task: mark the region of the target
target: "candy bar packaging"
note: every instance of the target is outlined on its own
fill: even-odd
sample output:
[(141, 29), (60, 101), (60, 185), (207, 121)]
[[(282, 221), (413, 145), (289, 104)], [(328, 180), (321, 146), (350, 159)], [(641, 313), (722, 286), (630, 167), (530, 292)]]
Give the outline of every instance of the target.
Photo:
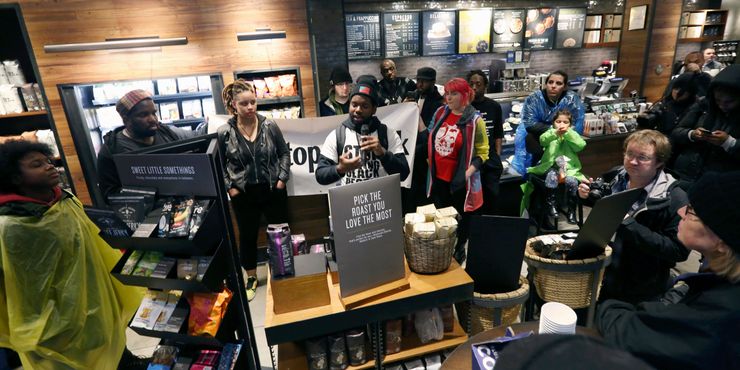
[(238, 356), (242, 348), (242, 344), (232, 343), (226, 343), (222, 349), (222, 353), (220, 357), (217, 370), (230, 370), (234, 368), (238, 359)]
[(19, 62), (18, 60), (4, 60), (3, 63), (7, 78), (10, 84), (18, 86), (21, 86), (27, 83)]
[(390, 354), (397, 353), (401, 351), (402, 334), (402, 319), (395, 319), (393, 320), (389, 320), (385, 322), (385, 353)]
[(188, 316), (188, 307), (176, 307), (171, 315), (164, 328), (163, 331), (168, 332), (175, 333), (179, 333), (182, 327)]
[(271, 224), (267, 226), (268, 248), (269, 260), (273, 278), (288, 276), (292, 276), (295, 274), (294, 267), (294, 261), (292, 251), (291, 235), (289, 225), (286, 223), (282, 224)]
[(187, 299), (190, 306), (190, 314), (188, 320), (188, 334), (195, 336), (203, 335), (215, 337), (225, 314), (229, 303), (233, 295), (227, 287), (222, 292), (216, 293), (209, 293), (191, 292), (187, 295)]
[(346, 333), (346, 343), (349, 360), (350, 365), (355, 366), (362, 365), (367, 361), (366, 357), (365, 342), (365, 335), (364, 330), (358, 329), (356, 330), (351, 330)]
[(212, 256), (199, 256), (201, 257), (197, 257), (198, 261), (197, 270), (196, 280), (201, 282), (203, 278), (208, 269), (209, 266), (212, 259)]
[(147, 370), (170, 370), (172, 365), (174, 365), (178, 352), (177, 347), (165, 345), (158, 345), (154, 352), (150, 363)]
[(20, 92), (27, 111), (37, 111), (41, 109), (37, 101), (34, 91), (33, 86), (30, 82), (19, 87)]
[(345, 338), (343, 334), (339, 334), (335, 335), (328, 336), (330, 358), (329, 369), (332, 370), (342, 370), (347, 368), (349, 363), (347, 358)]
[(111, 209), (116, 212), (121, 219), (128, 225), (131, 230), (136, 230), (145, 217), (153, 203), (153, 197), (146, 195), (113, 194), (108, 196), (108, 203)]
[(194, 203), (192, 215), (190, 222), (188, 239), (192, 240), (197, 233), (205, 218), (208, 208), (210, 201), (208, 200), (199, 200)]
[(126, 275), (130, 275), (133, 271), (142, 256), (143, 256), (144, 252), (139, 250), (134, 250), (129, 256), (127, 260), (121, 270), (121, 274)]
[(145, 295), (130, 325), (132, 327), (138, 327), (152, 330), (160, 314), (166, 305), (168, 297), (167, 293), (148, 290)]
[(84, 208), (86, 214), (96, 225), (100, 230), (100, 234), (109, 237), (128, 237), (132, 235), (132, 231), (128, 226), (114, 211), (98, 209), (89, 207)]
[(180, 299), (181, 293), (173, 291), (168, 294), (167, 301), (163, 309), (160, 313), (154, 325), (154, 331), (164, 331), (166, 328), (168, 323), (176, 308), (177, 304)]
[(162, 257), (158, 262), (154, 270), (150, 276), (154, 278), (166, 278), (176, 263), (176, 259), (169, 257)]
[(170, 229), (170, 225), (172, 217), (174, 201), (173, 199), (169, 199), (164, 201), (162, 208), (161, 214), (158, 225), (158, 237), (163, 238), (167, 237)]
[(190, 221), (193, 211), (194, 200), (191, 197), (182, 201), (173, 209), (172, 220), (168, 234), (168, 237), (187, 237), (189, 234), (189, 229)]
[(145, 252), (137, 264), (132, 273), (135, 276), (139, 276), (150, 277), (154, 271), (163, 255), (161, 252), (149, 251), (150, 252)]
[(328, 356), (327, 337), (317, 337), (305, 341), (306, 351), (309, 370), (328, 370), (329, 366)]

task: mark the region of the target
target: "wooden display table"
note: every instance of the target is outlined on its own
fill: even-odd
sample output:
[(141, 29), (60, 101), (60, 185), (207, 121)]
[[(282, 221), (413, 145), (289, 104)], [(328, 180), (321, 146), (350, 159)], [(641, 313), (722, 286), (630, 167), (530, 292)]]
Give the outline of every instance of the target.
[[(472, 369), (472, 359), (471, 344), (485, 342), (505, 335), (506, 326), (499, 326), (490, 330), (482, 332), (472, 337), (456, 348), (444, 362), (440, 370), (447, 370)], [(536, 335), (539, 329), (539, 321), (529, 321), (527, 322), (514, 324), (510, 325), (515, 334), (529, 331), (533, 331)], [(596, 330), (580, 326), (576, 326), (576, 335), (584, 335), (601, 338), (601, 336)]]
[[(473, 281), (454, 260), (448, 270), (437, 275), (423, 275), (409, 272), (409, 288), (383, 297), (348, 310), (342, 305), (339, 294), (339, 286), (331, 284), (331, 279), (327, 278), (332, 304), (280, 314), (274, 314), (272, 294), (268, 285), (265, 316), (265, 331), (267, 342), (271, 349), (273, 345), (278, 345), (278, 357), (277, 364), (279, 369), (307, 369), (307, 360), (299, 342), (309, 338), (327, 335), (355, 328), (363, 328), (369, 324), (377, 328), (382, 327), (381, 323), (386, 320), (398, 318), (419, 310), (452, 304), (460, 301), (471, 300), (473, 295)], [(383, 363), (388, 363), (415, 357), (459, 345), (467, 340), (467, 335), (456, 321), (454, 331), (445, 333), (443, 340), (422, 344), (416, 338), (404, 337), (401, 352), (384, 356)], [(350, 369), (381, 368), (374, 360), (357, 367), (350, 366)]]

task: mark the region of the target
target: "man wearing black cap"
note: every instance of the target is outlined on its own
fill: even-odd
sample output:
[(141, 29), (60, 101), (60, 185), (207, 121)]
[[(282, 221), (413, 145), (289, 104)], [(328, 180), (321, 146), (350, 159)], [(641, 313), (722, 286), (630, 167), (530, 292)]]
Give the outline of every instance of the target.
[(374, 115), (378, 107), (377, 85), (371, 76), (360, 76), (350, 95), (349, 117), (335, 130), (328, 135), (322, 147), (319, 161), (315, 174), (318, 183), (325, 185), (335, 183), (348, 184), (380, 177), (390, 174), (399, 173), (402, 181), (407, 177), (410, 171), (405, 156), (400, 137), (395, 131), (389, 129)]
[(416, 85), (411, 79), (404, 77), (397, 77), (396, 72), (396, 66), (393, 60), (385, 59), (380, 63), (380, 68), (382, 79), (378, 81), (379, 88), (378, 92), (379, 100), (379, 106), (382, 106), (396, 104), (402, 102), (406, 97), (408, 92), (416, 90)]
[(681, 275), (673, 286), (660, 300), (633, 305), (622, 301), (609, 300), (600, 305), (597, 315), (597, 327), (607, 342), (617, 347), (628, 351), (661, 369), (740, 369), (740, 363), (740, 280), (740, 203), (740, 172), (736, 171), (722, 174), (709, 172), (696, 182), (689, 192), (689, 204), (677, 210), (681, 220), (678, 226), (678, 238), (683, 245), (702, 254), (705, 260), (701, 273)]
[(340, 115), (348, 113), (349, 109), (349, 95), (352, 84), (352, 78), (349, 72), (345, 69), (341, 67), (337, 67), (332, 70), (330, 78), (330, 90), (328, 95), (320, 104), (320, 116), (325, 116)]

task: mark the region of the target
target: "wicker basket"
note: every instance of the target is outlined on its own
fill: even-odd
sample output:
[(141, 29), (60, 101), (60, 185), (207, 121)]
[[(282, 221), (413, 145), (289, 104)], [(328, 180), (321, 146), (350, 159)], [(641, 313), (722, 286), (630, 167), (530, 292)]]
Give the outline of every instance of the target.
[[(472, 307), (470, 301), (463, 301), (456, 305), (459, 317), (466, 317), (469, 313), (471, 332), (468, 334), (471, 336), (498, 326), (494, 321), (495, 308), (477, 305), (473, 302)], [(515, 300), (522, 297), (522, 302), (529, 293), (529, 285), (526, 278), (520, 277), (519, 282), (520, 286), (517, 290), (509, 292), (492, 294), (485, 294), (474, 292), (474, 299), (478, 300), (497, 301)], [(519, 319), (523, 303), (519, 303), (508, 306), (503, 306), (499, 307), (501, 310), (500, 325), (507, 326), (515, 323)]]
[(593, 265), (594, 268), (589, 271), (581, 271), (575, 272), (550, 270), (546, 268), (535, 268), (533, 279), (537, 294), (546, 302), (559, 302), (565, 304), (574, 309), (588, 307), (593, 299), (597, 299), (600, 289), (599, 283), (596, 294), (592, 294), (592, 288), (595, 276), (600, 283), (604, 274), (605, 260), (611, 256), (612, 250), (608, 245), (602, 255), (592, 258), (577, 260), (558, 260), (540, 257), (529, 245), (537, 238), (533, 238), (528, 241), (525, 251), (524, 260), (531, 265), (530, 261), (536, 261), (542, 264), (559, 265), (571, 265), (582, 269), (586, 265)]
[(434, 274), (442, 272), (448, 269), (451, 263), (453, 252), (457, 241), (457, 237), (431, 240), (417, 238), (411, 235), (405, 234), (405, 253), (410, 269), (416, 273), (425, 274)]

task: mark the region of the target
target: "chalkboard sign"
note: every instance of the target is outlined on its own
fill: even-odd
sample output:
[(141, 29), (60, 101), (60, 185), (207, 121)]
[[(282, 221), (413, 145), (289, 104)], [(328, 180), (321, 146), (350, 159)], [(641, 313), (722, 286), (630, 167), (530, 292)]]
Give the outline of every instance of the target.
[(456, 26), (456, 11), (428, 11), (423, 13), (422, 32), (422, 38), (423, 42), (422, 55), (427, 56), (455, 54)]
[(500, 10), (496, 9), (493, 15), (493, 51), (504, 51), (521, 48), (522, 46), (526, 13), (525, 9), (504, 9)]
[(534, 50), (552, 49), (554, 41), (558, 9), (552, 8), (540, 8), (538, 9), (529, 9), (527, 12), (527, 23), (525, 35), (525, 47)]
[(377, 58), (381, 57), (381, 40), (380, 17), (380, 13), (356, 13), (345, 15), (345, 27), (347, 46), (348, 59), (351, 60)]
[(491, 29), (492, 9), (478, 9), (474, 10), (459, 10), (459, 30), (458, 53), (462, 54), (475, 53), (485, 53), (490, 51)]
[(587, 9), (585, 8), (560, 8), (558, 13), (555, 48), (578, 48), (582, 47), (584, 34)]
[(385, 57), (390, 58), (394, 57), (419, 56), (419, 43), (420, 17), (418, 12), (404, 12), (400, 13), (383, 13), (383, 24), (385, 40)]

